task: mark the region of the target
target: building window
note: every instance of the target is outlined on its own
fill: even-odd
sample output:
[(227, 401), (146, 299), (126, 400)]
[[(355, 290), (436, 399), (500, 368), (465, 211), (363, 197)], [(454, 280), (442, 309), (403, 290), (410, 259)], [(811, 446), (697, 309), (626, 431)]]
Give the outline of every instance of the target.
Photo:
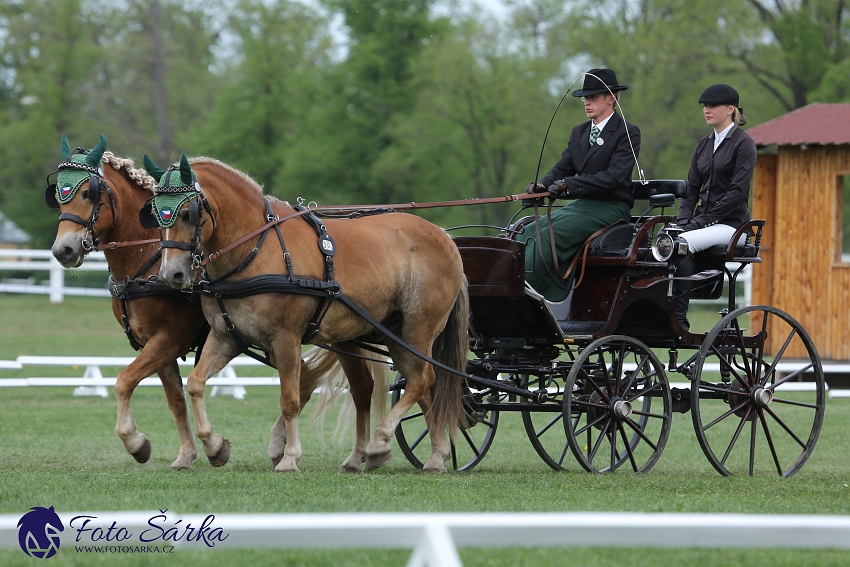
[(836, 209), (837, 213), (836, 256), (838, 260), (842, 263), (850, 264), (850, 175), (843, 175), (837, 177), (837, 188), (836, 195), (837, 205)]

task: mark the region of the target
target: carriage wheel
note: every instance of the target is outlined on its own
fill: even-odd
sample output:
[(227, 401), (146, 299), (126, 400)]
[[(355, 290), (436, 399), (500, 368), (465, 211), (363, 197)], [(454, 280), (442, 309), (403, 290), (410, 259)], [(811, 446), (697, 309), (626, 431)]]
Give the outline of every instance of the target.
[[(692, 418), (696, 434), (704, 453), (716, 470), (726, 476), (747, 473), (752, 476), (756, 470), (774, 471), (785, 478), (799, 470), (811, 454), (822, 426), (825, 403), (825, 384), (822, 366), (811, 338), (797, 321), (779, 309), (765, 306), (748, 306), (725, 315), (706, 337), (695, 360), (691, 395)], [(804, 373), (812, 376), (814, 382), (800, 383)], [(747, 319), (755, 333), (745, 337)]]
[(580, 465), (590, 473), (615, 472), (622, 464), (637, 473), (648, 472), (659, 458), (666, 444), (672, 421), (671, 392), (664, 369), (657, 356), (643, 343), (627, 336), (614, 335), (597, 340), (586, 347), (576, 360), (568, 375), (563, 405), (564, 425), (568, 443)]
[[(522, 411), (522, 417), (527, 435), (534, 449), (546, 464), (555, 470), (560, 471), (567, 470), (563, 462), (569, 451), (569, 446), (564, 435), (564, 429), (562, 425), (563, 415), (562, 402), (565, 380), (555, 374), (547, 384), (550, 391), (545, 405), (534, 405), (535, 409)], [(528, 376), (523, 376), (523, 382), (527, 388)]]
[[(451, 444), (451, 457), (449, 461), (453, 470), (461, 471), (473, 469), (484, 457), (492, 444), (498, 423), (499, 411), (481, 411), (478, 405), (490, 394), (489, 390), (478, 391), (463, 387), (463, 404), (472, 426), (458, 429), (456, 442)], [(399, 447), (409, 462), (421, 470), (431, 453), (429, 430), (423, 413), (418, 405), (414, 405), (403, 418), (396, 429), (395, 434)], [(394, 407), (403, 394), (405, 389), (401, 388), (392, 391), (392, 404)], [(399, 374), (396, 379), (396, 383), (403, 382), (404, 378)]]

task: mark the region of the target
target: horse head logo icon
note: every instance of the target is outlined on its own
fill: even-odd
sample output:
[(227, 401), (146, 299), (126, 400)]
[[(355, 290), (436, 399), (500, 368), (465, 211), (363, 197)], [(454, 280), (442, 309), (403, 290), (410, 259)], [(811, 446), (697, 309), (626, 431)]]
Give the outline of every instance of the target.
[(34, 507), (20, 519), (17, 525), (19, 529), (18, 538), (22, 550), (29, 555), (40, 559), (49, 558), (56, 554), (60, 546), (60, 540), (59, 533), (65, 530), (62, 522), (52, 506), (50, 508)]

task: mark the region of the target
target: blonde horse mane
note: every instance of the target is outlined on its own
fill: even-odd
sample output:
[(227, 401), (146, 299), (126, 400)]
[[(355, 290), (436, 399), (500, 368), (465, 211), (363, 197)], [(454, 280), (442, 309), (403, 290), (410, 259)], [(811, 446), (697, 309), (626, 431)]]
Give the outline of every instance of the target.
[(125, 173), (135, 184), (151, 193), (153, 193), (156, 182), (144, 169), (137, 169), (132, 159), (118, 157), (109, 151), (105, 151), (101, 160), (109, 165), (117, 171)]

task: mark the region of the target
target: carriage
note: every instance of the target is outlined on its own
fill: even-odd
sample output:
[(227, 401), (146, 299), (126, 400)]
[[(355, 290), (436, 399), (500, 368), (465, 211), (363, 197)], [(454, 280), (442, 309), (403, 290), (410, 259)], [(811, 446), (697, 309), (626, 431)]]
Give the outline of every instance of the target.
[[(759, 263), (763, 220), (752, 220), (737, 230), (727, 246), (716, 246), (695, 255), (692, 299), (720, 299), (726, 280), (729, 303), (709, 333), (691, 333), (678, 322), (672, 300), (676, 258), (687, 251), (673, 217), (665, 216), (664, 210), (686, 195), (686, 181), (660, 180), (634, 183), (636, 201), (649, 201), (647, 212), (594, 238), (583, 253), (583, 280), (562, 303), (550, 303), (525, 284), (525, 245), (513, 237), (533, 216), (514, 223), (499, 236), (455, 237), (469, 283), (471, 357), (462, 401), (468, 419), (452, 448), (451, 467), (467, 471), (483, 460), (494, 440), (501, 412), (520, 412), (528, 439), (544, 462), (561, 471), (571, 463), (569, 452), (586, 472), (647, 471), (657, 462), (667, 442), (675, 413), (690, 413), (699, 445), (712, 466), (722, 475), (773, 472), (786, 477), (798, 471), (810, 456), (820, 432), (824, 413), (825, 385), (823, 371), (815, 346), (806, 331), (794, 318), (774, 307), (752, 305), (736, 308), (736, 281), (746, 266)], [(395, 432), (397, 441), (408, 461), (420, 468), (428, 451), (427, 428), (421, 411), (409, 411)], [(393, 404), (401, 397), (406, 381), (400, 374), (392, 387)], [(680, 375), (681, 381), (672, 388), (667, 376)]]

